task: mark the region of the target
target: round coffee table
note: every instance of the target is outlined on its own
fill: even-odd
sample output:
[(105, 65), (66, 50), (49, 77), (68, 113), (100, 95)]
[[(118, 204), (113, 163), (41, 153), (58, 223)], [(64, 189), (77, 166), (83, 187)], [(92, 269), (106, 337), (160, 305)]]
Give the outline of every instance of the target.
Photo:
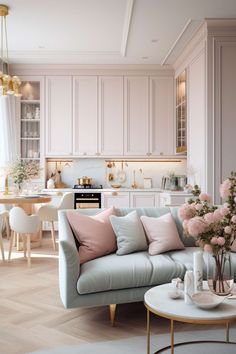
[[(172, 299), (168, 296), (168, 292), (172, 290), (173, 292), (173, 284), (164, 284), (155, 287), (147, 291), (144, 296), (144, 303), (147, 310), (147, 354), (150, 354), (150, 312), (164, 318), (170, 319), (171, 345), (155, 352), (155, 354), (163, 352), (171, 348), (171, 354), (174, 354), (174, 346), (186, 345), (192, 343), (210, 342), (208, 341), (204, 341), (186, 342), (174, 344), (174, 321), (196, 324), (226, 324), (226, 337), (225, 341), (215, 341), (213, 342), (236, 344), (236, 343), (229, 341), (229, 324), (236, 319), (236, 299), (225, 299), (224, 302), (214, 309), (208, 310), (204, 310), (197, 307), (193, 304), (185, 304), (184, 299), (182, 298), (176, 299)], [(204, 291), (207, 291), (207, 284), (204, 282)]]

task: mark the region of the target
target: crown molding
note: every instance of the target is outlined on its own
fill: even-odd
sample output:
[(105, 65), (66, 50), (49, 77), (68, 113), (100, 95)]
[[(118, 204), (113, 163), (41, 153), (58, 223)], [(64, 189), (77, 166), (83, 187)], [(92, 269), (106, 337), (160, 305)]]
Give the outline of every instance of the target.
[(12, 73), (19, 75), (99, 75), (104, 76), (109, 75), (120, 76), (125, 75), (156, 76), (174, 76), (174, 71), (172, 66), (168, 65), (163, 66), (159, 65), (137, 64), (132, 65), (128, 64), (124, 65), (125, 64), (101, 64), (95, 65), (89, 64), (85, 65), (75, 64), (56, 64), (58, 65), (50, 64), (12, 64), (10, 67)]
[(122, 39), (121, 44), (121, 48), (120, 52), (121, 56), (125, 57), (126, 55), (126, 51), (128, 42), (128, 38), (129, 34), (131, 21), (132, 17), (134, 4), (134, 0), (129, 0), (127, 1), (125, 17), (124, 22)]

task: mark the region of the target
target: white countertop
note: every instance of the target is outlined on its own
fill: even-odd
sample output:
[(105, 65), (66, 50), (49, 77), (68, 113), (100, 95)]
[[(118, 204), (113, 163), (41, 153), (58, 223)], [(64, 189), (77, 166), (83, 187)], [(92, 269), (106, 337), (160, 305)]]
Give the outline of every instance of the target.
[(108, 192), (115, 192), (113, 191), (120, 192), (153, 192), (166, 193), (169, 195), (186, 195), (184, 196), (192, 195), (191, 193), (187, 193), (183, 191), (173, 191), (163, 190), (159, 188), (152, 188), (148, 189), (140, 188), (135, 189), (131, 188), (113, 188), (93, 189), (83, 189), (63, 188), (57, 188), (53, 189), (43, 189), (43, 191), (42, 192), (46, 194), (59, 195), (63, 193), (70, 192), (78, 193), (89, 192), (89, 193), (94, 192), (94, 193), (101, 192), (101, 193)]

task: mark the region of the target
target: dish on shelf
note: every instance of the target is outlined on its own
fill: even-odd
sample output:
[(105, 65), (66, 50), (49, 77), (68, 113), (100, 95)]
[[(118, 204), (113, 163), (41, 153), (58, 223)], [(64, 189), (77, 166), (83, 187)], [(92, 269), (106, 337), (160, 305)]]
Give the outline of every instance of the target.
[(120, 188), (121, 186), (121, 184), (111, 184), (111, 187), (114, 188)]
[(219, 296), (213, 293), (209, 292), (206, 292), (202, 291), (204, 292), (194, 293), (192, 296), (192, 300), (195, 305), (200, 308), (205, 309), (211, 309), (216, 307), (220, 305), (228, 296)]

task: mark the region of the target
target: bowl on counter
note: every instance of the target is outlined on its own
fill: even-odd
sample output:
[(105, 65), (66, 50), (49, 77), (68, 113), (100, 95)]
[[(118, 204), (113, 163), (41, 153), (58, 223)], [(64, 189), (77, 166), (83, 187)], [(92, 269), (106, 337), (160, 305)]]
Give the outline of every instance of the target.
[(111, 184), (112, 189), (113, 188), (117, 188), (115, 189), (121, 188), (122, 185), (120, 184)]

